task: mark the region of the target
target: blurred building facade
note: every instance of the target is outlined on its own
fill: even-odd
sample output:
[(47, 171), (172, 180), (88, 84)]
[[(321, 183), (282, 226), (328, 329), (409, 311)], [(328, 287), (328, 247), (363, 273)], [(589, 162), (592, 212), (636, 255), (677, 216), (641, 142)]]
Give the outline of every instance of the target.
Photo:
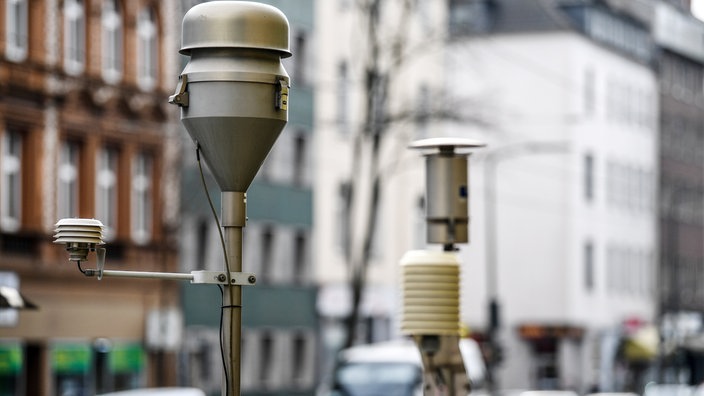
[[(289, 20), (291, 57), (283, 60), (292, 84), (289, 100), (289, 121), (247, 192), (247, 225), (244, 230), (243, 271), (257, 274), (257, 285), (243, 289), (243, 332), (241, 386), (243, 395), (313, 395), (317, 384), (318, 324), (315, 306), (317, 288), (312, 279), (313, 241), (313, 140), (315, 56), (314, 47), (317, 34), (314, 20), (315, 0), (292, 1), (260, 1), (281, 9)], [(200, 285), (185, 285), (182, 290), (186, 335), (181, 355), (182, 383), (200, 388), (212, 394), (221, 394), (222, 362), (219, 350), (220, 293), (217, 288)], [(224, 264), (219, 235), (203, 189), (196, 163), (195, 146), (184, 130), (182, 134), (183, 150), (181, 265), (183, 270), (222, 269)], [(206, 181), (218, 215), (220, 210), (220, 190), (204, 166)], [(187, 8), (200, 2), (191, 1)]]
[[(701, 300), (697, 286), (702, 268), (702, 230), (701, 95), (701, 22), (691, 17), (688, 1), (592, 1), (570, 2), (456, 1), (450, 28), (457, 40), (456, 64), (471, 67), (477, 83), (460, 87), (485, 96), (495, 110), (505, 113), (487, 139), (498, 146), (515, 146), (495, 155), (501, 163), (496, 178), (498, 281), (494, 286), (502, 307), (502, 343), (506, 354), (499, 381), (502, 387), (518, 386), (641, 391), (644, 380), (673, 380), (677, 372), (654, 373), (658, 331), (665, 341), (666, 350), (701, 331)], [(470, 317), (474, 313), (488, 310), (475, 302), (470, 309), (469, 323), (488, 323), (488, 317)], [(684, 368), (693, 384), (700, 381), (701, 364)], [(537, 147), (561, 140), (567, 145), (563, 153)], [(479, 251), (470, 251), (469, 258), (486, 262), (479, 238), (475, 238)], [(467, 289), (479, 291), (471, 300), (481, 299), (483, 277)], [(524, 230), (527, 224), (540, 226), (528, 235)], [(485, 213), (486, 202), (477, 205)], [(473, 218), (485, 222), (480, 214)]]
[(172, 236), (178, 213), (178, 186), (175, 162), (178, 151), (178, 133), (174, 121), (174, 112), (165, 101), (177, 77), (173, 65), (175, 10), (161, 1), (85, 0), (7, 0), (0, 5), (0, 247), (0, 283), (14, 284), (41, 308), (37, 311), (0, 313), (0, 393), (7, 395), (91, 394), (126, 388), (175, 384), (176, 355), (174, 351), (180, 341), (178, 331), (159, 332), (161, 328), (179, 329), (179, 311), (177, 286), (156, 281), (86, 280), (60, 246), (52, 244), (53, 227), (58, 219), (69, 217), (97, 218), (106, 225), (107, 261), (110, 268), (171, 271), (178, 267), (176, 246)]
[[(656, 312), (657, 202), (659, 100), (654, 51), (648, 24), (605, 1), (482, 1), (458, 0), (451, 2), (449, 73), (456, 89), (482, 99), (480, 110), (494, 113), (489, 126), (472, 131), (490, 144), (485, 156), (474, 170), (473, 226), (477, 225), (472, 246), (463, 255), (469, 264), (464, 299), (465, 319), (481, 339), (489, 325), (489, 297), (499, 302), (498, 341), (504, 355), (498, 369), (498, 388), (605, 390), (637, 389), (640, 384), (630, 380), (645, 370), (643, 361), (655, 357), (635, 354), (634, 337), (652, 338)], [(633, 7), (646, 7), (644, 2), (626, 2)], [(491, 244), (498, 246), (492, 259)], [(493, 205), (497, 216), (488, 216)], [(658, 336), (646, 348), (654, 348)]]
[(703, 332), (704, 295), (700, 287), (704, 268), (704, 166), (701, 150), (704, 146), (704, 92), (702, 88), (704, 77), (704, 42), (698, 38), (704, 36), (704, 23), (692, 17), (687, 8), (676, 4), (660, 3), (655, 7), (652, 28), (654, 41), (660, 51), (657, 61), (660, 92), (660, 147), (659, 154), (660, 168), (659, 183), (660, 259), (659, 263), (660, 283), (659, 305), (660, 323), (666, 354), (663, 365), (670, 368), (665, 374), (670, 378), (676, 377), (681, 370), (689, 374), (689, 383), (697, 384), (704, 380), (704, 357), (698, 344)]

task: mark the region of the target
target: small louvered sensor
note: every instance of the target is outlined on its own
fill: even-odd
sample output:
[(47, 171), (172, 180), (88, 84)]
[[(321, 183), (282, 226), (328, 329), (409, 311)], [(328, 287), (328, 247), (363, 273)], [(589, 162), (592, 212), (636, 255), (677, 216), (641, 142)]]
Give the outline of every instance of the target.
[(93, 219), (68, 218), (59, 220), (56, 224), (54, 243), (66, 245), (66, 249), (69, 253), (69, 261), (85, 261), (89, 252), (96, 250), (96, 246), (104, 244), (103, 239), (103, 232), (104, 226), (99, 220)]

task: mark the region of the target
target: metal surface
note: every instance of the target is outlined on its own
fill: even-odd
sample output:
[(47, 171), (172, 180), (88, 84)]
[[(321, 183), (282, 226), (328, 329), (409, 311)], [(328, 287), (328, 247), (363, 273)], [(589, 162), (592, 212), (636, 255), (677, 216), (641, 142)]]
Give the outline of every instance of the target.
[[(137, 271), (107, 270), (102, 270), (102, 277), (136, 278), (149, 279), (176, 280), (193, 280), (193, 275), (189, 273), (175, 273), (159, 272)], [(86, 270), (86, 273), (91, 272), (95, 272), (90, 275), (86, 274), (86, 275), (91, 276), (98, 275), (98, 270)]]
[(463, 154), (440, 154), (426, 156), (426, 205), (427, 239), (428, 243), (452, 244), (469, 242), (468, 227), (469, 220), (468, 209), (469, 191), (467, 174), (468, 170), (467, 156)]
[(469, 149), (485, 147), (487, 145), (480, 141), (472, 139), (452, 137), (437, 137), (435, 138), (422, 139), (410, 143), (408, 148), (419, 149), (433, 149), (450, 148), (454, 151), (465, 148)]
[(226, 273), (219, 271), (192, 271), (191, 274), (193, 278), (191, 283), (198, 284), (219, 284), (224, 285), (228, 284), (233, 285), (254, 285), (256, 282), (256, 278), (253, 273), (233, 272), (230, 273), (230, 280), (228, 281)]
[(421, 150), (426, 158), (426, 204), (427, 242), (443, 244), (446, 250), (452, 250), (454, 245), (458, 243), (465, 243), (469, 241), (469, 212), (468, 208), (469, 198), (467, 150), (486, 146), (482, 142), (471, 139), (450, 137), (439, 137), (415, 141), (409, 144), (409, 148)]
[(420, 352), (423, 366), (424, 386), (424, 395), (429, 396), (441, 395), (446, 396), (467, 396), (471, 391), (470, 382), (462, 357), (459, 344), (459, 335), (429, 336), (414, 336), (413, 338)]
[(264, 49), (279, 52), (281, 57), (291, 56), (289, 48), (289, 24), (284, 14), (274, 7), (260, 3), (248, 2), (212, 1), (194, 6), (184, 15), (182, 30), (182, 46), (180, 52), (185, 55), (190, 55), (193, 49), (200, 48), (251, 48)]
[[(229, 382), (228, 387), (230, 395), (240, 395), (241, 334), (242, 312), (242, 290), (240, 285), (231, 285), (224, 288), (223, 317), (225, 363), (225, 368)], [(227, 192), (222, 192), (222, 210), (223, 226), (226, 250), (230, 271), (239, 273), (242, 269), (242, 251), (244, 222), (238, 221), (246, 211), (246, 200), (244, 194), (235, 194)], [(226, 219), (234, 219), (234, 221), (225, 222)]]

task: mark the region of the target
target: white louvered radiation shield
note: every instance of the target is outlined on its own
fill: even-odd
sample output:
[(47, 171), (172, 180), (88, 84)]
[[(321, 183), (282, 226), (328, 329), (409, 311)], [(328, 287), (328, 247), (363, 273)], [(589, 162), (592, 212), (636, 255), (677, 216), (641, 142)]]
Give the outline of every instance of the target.
[(460, 335), (460, 298), (459, 282), (460, 266), (456, 255), (452, 253), (433, 251), (416, 250), (407, 252), (401, 260), (402, 276), (403, 308), (401, 326), (402, 333), (406, 335)]
[(69, 261), (82, 261), (86, 260), (88, 253), (95, 250), (96, 246), (104, 244), (103, 237), (104, 225), (97, 219), (65, 218), (58, 221), (55, 226), (56, 226), (54, 238), (54, 243), (61, 244), (66, 244), (66, 249), (69, 253)]

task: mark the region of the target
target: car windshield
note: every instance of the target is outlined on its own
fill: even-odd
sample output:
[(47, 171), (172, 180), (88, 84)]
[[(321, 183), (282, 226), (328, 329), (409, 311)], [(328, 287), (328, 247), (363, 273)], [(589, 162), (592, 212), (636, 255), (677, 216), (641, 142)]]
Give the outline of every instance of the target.
[(339, 368), (336, 377), (338, 386), (345, 396), (412, 396), (414, 390), (421, 382), (421, 369), (415, 365), (406, 363), (350, 363)]

